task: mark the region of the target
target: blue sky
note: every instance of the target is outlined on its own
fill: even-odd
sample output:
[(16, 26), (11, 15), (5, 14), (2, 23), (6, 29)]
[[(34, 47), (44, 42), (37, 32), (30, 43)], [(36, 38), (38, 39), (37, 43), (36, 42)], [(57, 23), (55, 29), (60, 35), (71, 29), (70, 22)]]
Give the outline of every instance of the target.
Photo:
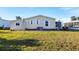
[(74, 15), (75, 16), (79, 16), (79, 8), (75, 7), (0, 7), (0, 17), (4, 18), (2, 19), (11, 20), (15, 20), (16, 15), (17, 16), (20, 16), (24, 18), (25, 18), (38, 15), (43, 15), (56, 18), (58, 20), (60, 20), (64, 22), (70, 21), (70, 17)]

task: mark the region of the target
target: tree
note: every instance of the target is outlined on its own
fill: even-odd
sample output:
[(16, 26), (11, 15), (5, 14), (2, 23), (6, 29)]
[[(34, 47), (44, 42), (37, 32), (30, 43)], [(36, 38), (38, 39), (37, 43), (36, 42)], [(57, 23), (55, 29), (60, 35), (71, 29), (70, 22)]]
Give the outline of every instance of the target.
[(77, 17), (78, 19), (79, 21), (79, 17)]
[(1, 20), (3, 20), (1, 16), (0, 19)]
[(73, 20), (77, 20), (78, 19), (74, 16), (71, 17), (72, 22)]
[(21, 20), (22, 18), (20, 16), (16, 16), (16, 20)]

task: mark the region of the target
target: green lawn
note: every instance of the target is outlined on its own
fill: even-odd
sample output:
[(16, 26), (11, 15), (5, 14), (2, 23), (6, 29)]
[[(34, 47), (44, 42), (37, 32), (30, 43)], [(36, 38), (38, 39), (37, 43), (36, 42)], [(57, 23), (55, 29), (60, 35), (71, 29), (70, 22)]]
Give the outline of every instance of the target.
[(6, 51), (74, 51), (75, 49), (75, 51), (79, 50), (79, 31), (73, 31), (75, 32), (71, 31), (16, 31), (4, 30), (0, 30), (0, 52), (1, 50)]

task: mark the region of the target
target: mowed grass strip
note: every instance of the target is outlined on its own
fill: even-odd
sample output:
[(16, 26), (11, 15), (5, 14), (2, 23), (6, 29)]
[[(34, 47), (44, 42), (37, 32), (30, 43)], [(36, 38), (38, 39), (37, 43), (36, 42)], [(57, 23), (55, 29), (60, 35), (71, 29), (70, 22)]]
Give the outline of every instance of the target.
[(0, 30), (0, 50), (3, 51), (9, 51), (7, 50), (12, 51), (79, 51), (79, 31), (16, 31), (4, 30)]

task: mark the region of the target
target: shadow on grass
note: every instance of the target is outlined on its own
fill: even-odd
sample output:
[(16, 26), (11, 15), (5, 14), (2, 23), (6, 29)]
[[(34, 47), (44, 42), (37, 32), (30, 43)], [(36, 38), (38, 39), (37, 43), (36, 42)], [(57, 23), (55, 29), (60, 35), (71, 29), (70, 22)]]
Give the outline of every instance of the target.
[(28, 39), (16, 40), (18, 39), (11, 40), (3, 39), (5, 38), (0, 38), (0, 51), (21, 51), (21, 46), (27, 46), (25, 47), (32, 46), (30, 47), (36, 46), (40, 46), (40, 44), (39, 40), (33, 39)]

